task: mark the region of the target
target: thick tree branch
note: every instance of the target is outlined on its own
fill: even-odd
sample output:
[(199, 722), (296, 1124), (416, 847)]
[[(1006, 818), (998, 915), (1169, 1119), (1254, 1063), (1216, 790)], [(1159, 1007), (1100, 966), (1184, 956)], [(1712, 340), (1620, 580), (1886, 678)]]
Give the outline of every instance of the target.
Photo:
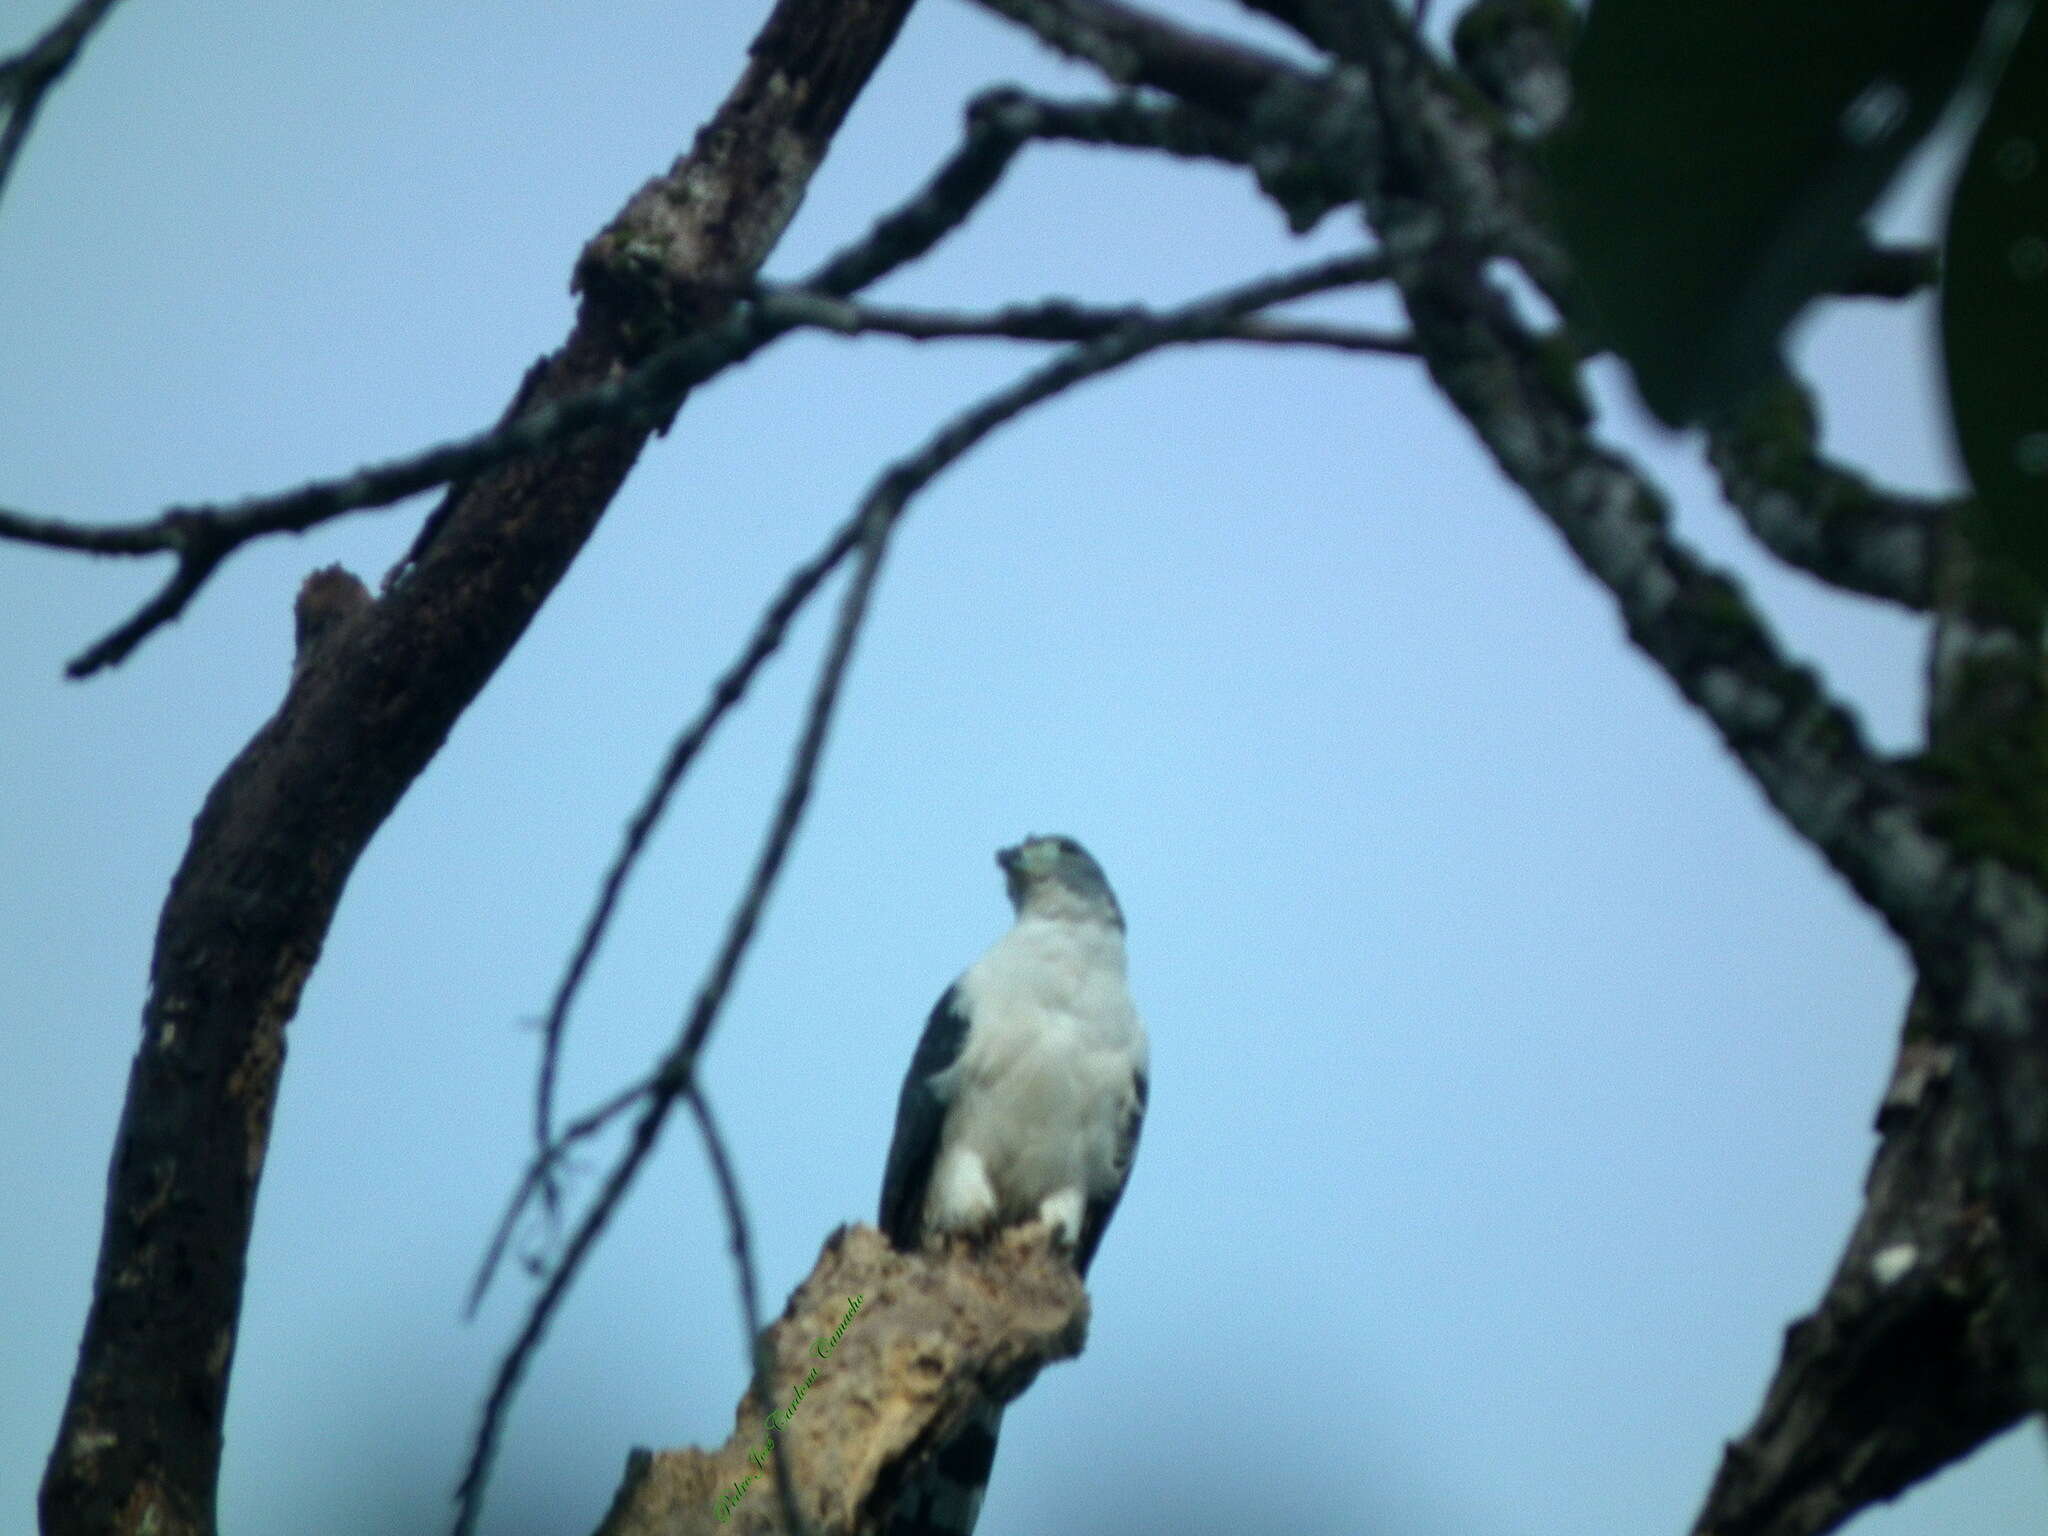
[(1818, 418), (1810, 392), (1783, 372), (1710, 430), (1707, 457), (1719, 476), (1725, 497), (1759, 541), (1782, 559), (1834, 585), (1924, 611), (1934, 604), (1934, 579), (1941, 536), (1955, 509), (1951, 501), (1883, 493), (1861, 476), (1826, 459), (1818, 450)]
[[(1924, 983), (1916, 993), (1878, 1125), (1884, 1139), (1870, 1174), (1864, 1210), (1817, 1311), (1788, 1331), (1784, 1357), (1754, 1426), (1728, 1449), (1696, 1525), (1696, 1536), (1816, 1536), (1966, 1453), (2028, 1411), (2018, 1325), (2026, 1304), (2013, 1283), (2024, 1262), (2005, 1229), (1992, 1134), (2005, 1112), (1972, 1060), (1983, 1048), (1963, 1019), (1943, 1013)], [(1972, 816), (1938, 803), (1930, 819), (1960, 841), (2037, 867), (2043, 857), (2040, 755), (2044, 686), (2032, 620), (2016, 626), (1966, 616), (1972, 585), (1966, 546), (1952, 528), (1944, 543), (1944, 588), (1929, 703), (1930, 778), (1975, 807)], [(1937, 974), (1958, 969), (1952, 957), (1927, 967)], [(1993, 976), (2005, 968), (1986, 958), (1978, 967)]]
[(836, 1231), (777, 1321), (762, 1336), (762, 1354), (774, 1362), (771, 1387), (751, 1386), (737, 1408), (733, 1433), (721, 1448), (631, 1453), (620, 1489), (596, 1536), (688, 1536), (723, 1531), (758, 1536), (791, 1531), (764, 1484), (774, 1476), (769, 1463), (793, 1462), (802, 1524), (818, 1536), (855, 1536), (881, 1527), (898, 1493), (984, 1402), (1005, 1403), (1024, 1391), (1044, 1365), (1079, 1355), (1085, 1338), (1089, 1301), (1068, 1259), (1050, 1248), (1042, 1225), (1011, 1229), (986, 1246), (951, 1244), (918, 1254), (898, 1254), (874, 1228), (859, 1224)]
[(1693, 1530), (1695, 1536), (1821, 1536), (1876, 1501), (1887, 1500), (2014, 1423), (2026, 1410), (2017, 1345), (2007, 1313), (2002, 1246), (1995, 1218), (1976, 1186), (1984, 1152), (1979, 1120), (1955, 1083), (1956, 1046), (1945, 1042), (1922, 997), (1917, 999), (1877, 1123), (1883, 1139), (1866, 1183), (1866, 1204), (1818, 1308), (1788, 1329), (1781, 1363), (1754, 1424), (1726, 1452)]
[[(1264, 14), (1297, 32), (1304, 40), (1336, 58), (1357, 62), (1361, 59), (1365, 33), (1358, 8), (1349, 0), (1241, 0), (1247, 9)], [(1419, 28), (1421, 18), (1419, 11), (1415, 19)]]
[[(406, 581), (334, 624), (293, 681), (282, 706), (223, 775), (201, 811), (160, 921), (143, 1030), (115, 1152), (91, 1315), (40, 1498), (45, 1536), (211, 1536), (225, 1402), (251, 1217), (284, 1050), (284, 1032), (356, 857), (566, 570), (637, 456), (644, 428), (596, 427), (572, 446), (471, 477), (451, 493), (443, 528)], [(674, 280), (716, 295), (750, 284), (848, 107), (895, 33), (907, 0), (782, 0), (731, 97), (666, 179), (669, 221), (646, 244), (676, 257)], [(641, 318), (591, 298), (566, 344), (538, 368), (521, 395), (532, 406), (572, 397), (629, 372)]]
[(0, 62), (0, 197), (47, 94), (72, 64), (95, 28), (102, 22), (117, 0), (77, 0), (73, 6), (24, 51)]
[(1960, 897), (1953, 852), (1921, 825), (1919, 796), (1909, 775), (1870, 752), (1853, 717), (1825, 692), (1812, 672), (1789, 661), (1734, 581), (1700, 561), (1673, 537), (1663, 500), (1627, 461), (1590, 441), (1575, 398), (1560, 391), (1551, 361), (1520, 329), (1505, 300), (1472, 269), (1457, 274), (1440, 263), (1409, 271), (1403, 284), (1418, 337), (1433, 374), (1510, 477), (1555, 525), (1590, 572), (1614, 595), (1630, 636), (1712, 724), (1793, 829), (1809, 840), (1918, 953), (1936, 944)]

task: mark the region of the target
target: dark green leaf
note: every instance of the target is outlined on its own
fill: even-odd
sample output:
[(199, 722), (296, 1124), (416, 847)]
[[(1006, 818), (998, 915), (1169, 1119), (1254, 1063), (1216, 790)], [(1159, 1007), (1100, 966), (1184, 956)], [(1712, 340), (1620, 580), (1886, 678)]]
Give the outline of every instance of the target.
[(1727, 4), (1670, 4), (1663, 0), (1596, 0), (1573, 62), (1574, 109), (1553, 148), (1561, 216), (1583, 289), (1605, 340), (1629, 361), (1646, 402), (1668, 423), (1688, 422), (1735, 398), (1775, 360), (1779, 334), (1806, 301), (1841, 275), (1863, 242), (1860, 219), (1949, 99), (1971, 56), (1992, 0), (1741, 0)]
[(1981, 552), (2031, 583), (2034, 606), (2048, 593), (2048, 13), (2038, 7), (2016, 43), (1967, 160), (1949, 213), (1942, 306), (1943, 343), (1957, 443), (1979, 495), (1969, 528)]

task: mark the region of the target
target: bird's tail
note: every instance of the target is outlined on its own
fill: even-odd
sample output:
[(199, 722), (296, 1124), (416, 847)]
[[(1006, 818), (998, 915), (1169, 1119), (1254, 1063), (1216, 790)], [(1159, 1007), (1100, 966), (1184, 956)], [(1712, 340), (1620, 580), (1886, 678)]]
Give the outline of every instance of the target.
[(970, 1536), (976, 1522), (994, 1458), (1003, 1411), (1000, 1405), (982, 1404), (958, 1433), (938, 1451), (901, 1492), (885, 1530), (885, 1536)]

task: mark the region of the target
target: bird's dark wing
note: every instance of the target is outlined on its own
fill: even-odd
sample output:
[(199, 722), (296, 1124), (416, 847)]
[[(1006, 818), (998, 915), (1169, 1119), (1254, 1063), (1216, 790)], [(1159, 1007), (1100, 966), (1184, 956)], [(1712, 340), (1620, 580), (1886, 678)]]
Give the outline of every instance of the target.
[(1134, 1160), (1148, 1099), (1148, 1077), (1140, 1072), (1134, 1079), (1135, 1099), (1128, 1118), (1124, 1136), (1121, 1175), (1114, 1190), (1106, 1195), (1090, 1201), (1084, 1213), (1082, 1229), (1075, 1253), (1076, 1269), (1084, 1278), (1109, 1221), (1121, 1198)]
[(904, 1081), (892, 1144), (888, 1155), (879, 1208), (879, 1226), (899, 1250), (915, 1250), (920, 1242), (923, 1209), (948, 1104), (932, 1086), (932, 1079), (952, 1065), (962, 1053), (970, 1022), (957, 1006), (957, 984), (946, 991), (932, 1011)]

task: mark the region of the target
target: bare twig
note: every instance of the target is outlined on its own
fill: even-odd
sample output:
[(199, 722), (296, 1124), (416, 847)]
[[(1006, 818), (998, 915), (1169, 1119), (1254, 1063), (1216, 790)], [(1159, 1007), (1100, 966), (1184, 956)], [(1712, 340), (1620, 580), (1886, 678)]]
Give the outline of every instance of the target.
[(1249, 163), (1253, 148), (1251, 136), (1238, 124), (1225, 117), (1195, 109), (1182, 102), (1124, 90), (1104, 100), (1064, 101), (1032, 96), (1007, 86), (980, 99), (989, 106), (1027, 114), (1033, 138), (1116, 147), (1160, 150), (1178, 157), (1218, 160), (1238, 164)]
[[(766, 1402), (772, 1393), (776, 1362), (774, 1339), (762, 1331), (749, 1225), (733, 1165), (706, 1096), (694, 1081), (684, 1091), (684, 1099), (697, 1122), (725, 1211), (736, 1270), (744, 1334), (744, 1350), (750, 1369), (751, 1392), (757, 1401)], [(797, 1505), (794, 1470), (789, 1464), (793, 1454), (793, 1438), (786, 1437), (779, 1445), (780, 1454), (775, 1457), (775, 1486), (786, 1529), (794, 1536), (802, 1536), (807, 1528)]]
[(1817, 411), (1810, 393), (1791, 375), (1780, 371), (1710, 429), (1706, 447), (1724, 495), (1757, 539), (1782, 559), (1835, 586), (1924, 611), (1934, 605), (1939, 538), (1959, 506), (1954, 500), (1889, 493), (1820, 454)]
[(1276, 81), (1308, 84), (1310, 76), (1282, 57), (1185, 27), (1112, 0), (980, 0), (983, 5), (1032, 31), (1048, 46), (1091, 63), (1119, 85), (1153, 85), (1200, 107), (1242, 118)]
[[(781, 646), (790, 625), (823, 581), (859, 543), (858, 519), (842, 524), (819, 552), (796, 569), (760, 619), (745, 650), (718, 679), (706, 704), (677, 738), (640, 807), (629, 824), (546, 1015), (536, 1101), (536, 1166), (540, 1176), (523, 1184), (508, 1220), (538, 1188), (551, 1194), (547, 1172), (554, 1140), (551, 1124), (561, 1041), (570, 1009), (611, 920), (623, 887), (684, 774), (724, 715), (743, 699), (756, 673)], [(478, 1295), (489, 1282), (489, 1265), (478, 1281)]]
[(814, 692), (790, 771), (748, 886), (676, 1041), (661, 1063), (627, 1145), (575, 1229), (494, 1377), (457, 1497), (456, 1536), (472, 1531), (512, 1397), (553, 1315), (646, 1159), (677, 1099), (690, 1091), (698, 1055), (726, 1000), (806, 807), (842, 684), (893, 528), (916, 495), (989, 433), (1047, 398), (1153, 350), (1210, 335), (1248, 312), (1329, 289), (1379, 280), (1387, 273), (1383, 259), (1371, 254), (1342, 257), (1257, 281), (1067, 351), (941, 428), (918, 452), (885, 470), (864, 500), (857, 520), (859, 557)]
[(122, 660), (151, 631), (177, 616), (222, 559), (238, 545), (260, 535), (304, 530), (351, 511), (389, 505), (411, 495), (559, 445), (596, 426), (655, 423), (670, 413), (683, 393), (723, 368), (752, 354), (779, 333), (750, 308), (741, 306), (717, 325), (673, 344), (630, 373), (536, 408), (499, 427), (402, 458), (368, 466), (339, 479), (317, 481), (292, 491), (226, 504), (176, 508), (141, 523), (95, 527), (71, 524), (0, 509), (0, 537), (52, 547), (110, 554), (174, 553), (179, 564), (158, 596), (124, 624), (69, 663), (66, 672), (77, 678)]
[(26, 50), (0, 62), (0, 195), (4, 192), (10, 173), (48, 91), (70, 67), (92, 32), (118, 0), (76, 0), (75, 4)]
[[(1298, 232), (1311, 227), (1330, 210), (1353, 201), (1377, 166), (1381, 115), (1357, 70), (1344, 65), (1318, 74), (1281, 58), (1106, 0), (978, 0), (981, 4), (1032, 31), (1045, 45), (1095, 66), (1117, 84), (1154, 87), (1180, 99), (1174, 104), (1188, 117), (1211, 120), (1200, 149), (1171, 152), (1213, 154), (1249, 166)], [(1277, 0), (1266, 8), (1348, 59), (1365, 48), (1369, 24), (1361, 0)]]
[[(760, 301), (767, 314), (845, 335), (886, 334), (913, 340), (988, 338), (1073, 342), (1097, 339), (1127, 326), (1156, 323), (1157, 314), (1138, 306), (1106, 308), (1064, 300), (1014, 306), (987, 313), (945, 312), (853, 303), (791, 288), (765, 293)], [(1404, 334), (1316, 323), (1250, 318), (1217, 328), (1206, 340), (1319, 346), (1352, 351), (1413, 356), (1416, 350), (1413, 339)]]
[[(178, 617), (220, 564), (243, 542), (272, 533), (298, 533), (350, 512), (392, 505), (407, 497), (564, 444), (593, 427), (664, 423), (688, 390), (756, 353), (798, 322), (743, 303), (718, 323), (671, 344), (631, 371), (578, 393), (545, 403), (489, 430), (288, 491), (234, 502), (173, 507), (150, 519), (128, 524), (84, 525), (0, 507), (0, 539), (108, 555), (174, 554), (177, 563), (161, 589), (131, 617), (66, 664), (67, 675), (80, 678), (122, 661), (155, 630)], [(925, 253), (987, 197), (1020, 144), (1037, 137), (1160, 148), (1182, 154), (1249, 162), (1248, 142), (1176, 104), (1143, 103), (1131, 98), (1088, 104), (1049, 102), (1004, 89), (974, 103), (964, 144), (913, 198), (798, 286), (842, 298)], [(1369, 351), (1405, 351), (1396, 339), (1323, 327), (1289, 330), (1253, 326), (1235, 339), (1296, 342)]]
[(750, 1231), (735, 1171), (707, 1098), (693, 1082), (682, 1095), (697, 1121), (728, 1221), (729, 1239), (735, 1262), (744, 1333), (743, 1352), (751, 1368), (762, 1358), (757, 1346), (760, 1326), (757, 1279), (752, 1254)]
[(651, 1079), (644, 1079), (626, 1087), (564, 1127), (558, 1136), (551, 1136), (531, 1160), (496, 1227), (465, 1304), (465, 1314), (473, 1316), (489, 1286), (519, 1220), (536, 1189), (552, 1176), (553, 1167), (579, 1142), (600, 1131), (614, 1119), (646, 1096), (653, 1086)]

